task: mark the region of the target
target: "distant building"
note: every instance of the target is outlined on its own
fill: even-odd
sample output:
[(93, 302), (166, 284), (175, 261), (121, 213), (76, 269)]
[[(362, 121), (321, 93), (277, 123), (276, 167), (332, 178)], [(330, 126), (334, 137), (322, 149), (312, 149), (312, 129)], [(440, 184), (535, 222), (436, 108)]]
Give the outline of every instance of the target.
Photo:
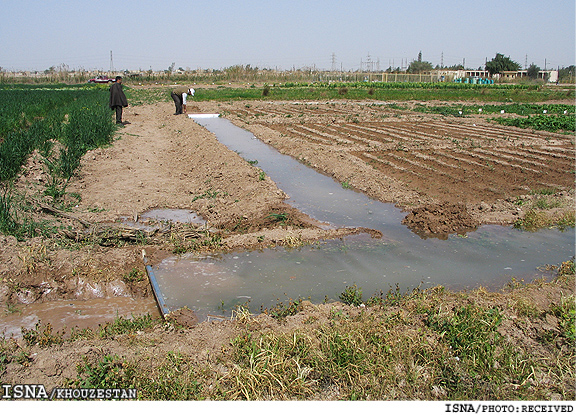
[(489, 72), (484, 70), (437, 70), (432, 72), (436, 72), (439, 81), (452, 81), (456, 79), (475, 78), (490, 78)]
[[(538, 74), (538, 79), (542, 79), (548, 82), (554, 83), (558, 81), (559, 77), (558, 70), (541, 70)], [(507, 79), (514, 79), (528, 77), (527, 70), (520, 70), (518, 71), (504, 71), (500, 77)]]
[[(521, 78), (527, 78), (528, 76), (527, 70), (509, 71), (505, 71), (501, 74), (496, 74), (492, 77), (489, 72), (485, 70), (437, 70), (431, 72), (437, 75), (438, 80), (443, 81), (452, 81), (456, 79), (476, 78), (491, 79), (499, 80), (497, 79), (511, 80)], [(551, 83), (555, 83), (559, 78), (558, 70), (541, 70), (537, 77)]]

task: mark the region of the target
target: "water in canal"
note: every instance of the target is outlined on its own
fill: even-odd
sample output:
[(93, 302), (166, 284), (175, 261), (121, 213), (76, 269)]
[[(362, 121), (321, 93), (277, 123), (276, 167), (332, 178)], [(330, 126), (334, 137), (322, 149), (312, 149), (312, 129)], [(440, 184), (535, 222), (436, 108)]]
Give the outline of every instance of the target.
[(441, 284), (454, 290), (481, 286), (499, 288), (512, 278), (530, 280), (542, 276), (551, 276), (544, 269), (547, 264), (557, 264), (574, 256), (574, 228), (564, 232), (556, 230), (545, 230), (534, 233), (525, 232), (506, 227), (486, 225), (464, 236), (451, 236), (446, 240), (422, 239), (400, 223), (406, 214), (392, 205), (375, 201), (360, 193), (345, 188), (331, 178), (315, 171), (292, 158), (281, 154), (246, 131), (221, 118), (203, 116), (194, 120), (215, 134), (219, 141), (248, 160), (258, 160), (258, 165), (290, 198), (287, 202), (312, 217), (336, 227), (365, 227), (382, 231), (382, 239), (374, 239), (367, 235), (357, 235), (338, 240), (323, 241), (294, 249), (279, 248), (219, 255), (203, 255), (192, 254), (166, 259), (153, 269), (166, 303), (171, 310), (187, 305), (203, 320), (210, 314), (227, 314), (237, 305), (247, 303), (252, 312), (275, 305), (279, 300), (285, 302), (290, 298), (310, 298), (314, 303), (337, 298), (347, 286), (355, 284), (363, 290), (364, 298), (399, 287), (402, 291), (421, 285), (422, 289)]

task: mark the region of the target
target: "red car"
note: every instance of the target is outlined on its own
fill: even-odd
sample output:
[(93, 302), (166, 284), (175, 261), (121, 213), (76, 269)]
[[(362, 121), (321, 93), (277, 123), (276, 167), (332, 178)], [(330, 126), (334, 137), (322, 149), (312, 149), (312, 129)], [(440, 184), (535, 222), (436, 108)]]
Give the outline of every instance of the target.
[(104, 83), (115, 82), (115, 79), (113, 78), (109, 78), (105, 76), (98, 76), (95, 78), (93, 78), (88, 81), (88, 83)]

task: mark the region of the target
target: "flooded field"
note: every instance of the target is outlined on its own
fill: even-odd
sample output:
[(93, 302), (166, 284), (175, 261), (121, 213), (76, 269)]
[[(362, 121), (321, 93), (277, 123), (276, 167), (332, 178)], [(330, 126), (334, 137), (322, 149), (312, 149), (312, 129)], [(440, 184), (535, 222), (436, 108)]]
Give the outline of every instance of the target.
[(342, 240), (326, 241), (291, 249), (282, 248), (219, 255), (174, 257), (163, 261), (154, 271), (166, 302), (171, 309), (187, 306), (195, 310), (200, 317), (216, 313), (228, 313), (238, 304), (249, 304), (256, 312), (259, 307), (272, 307), (276, 302), (293, 298), (310, 298), (316, 302), (337, 298), (347, 285), (356, 284), (363, 289), (366, 297), (398, 287), (404, 290), (420, 286), (424, 288), (440, 284), (455, 289), (479, 287), (499, 288), (512, 278), (532, 280), (538, 277), (552, 275), (545, 269), (546, 264), (556, 264), (574, 255), (574, 231), (545, 230), (533, 234), (506, 227), (487, 225), (465, 235), (454, 235), (445, 240), (421, 238), (401, 224), (403, 213), (392, 205), (379, 202), (346, 188), (331, 178), (319, 173), (288, 156), (283, 155), (225, 119), (203, 117), (195, 120), (217, 135), (219, 140), (248, 160), (258, 160), (258, 166), (278, 184), (289, 196), (288, 202), (302, 211), (332, 227), (364, 227), (381, 231), (384, 237), (376, 239), (366, 235), (348, 237)]

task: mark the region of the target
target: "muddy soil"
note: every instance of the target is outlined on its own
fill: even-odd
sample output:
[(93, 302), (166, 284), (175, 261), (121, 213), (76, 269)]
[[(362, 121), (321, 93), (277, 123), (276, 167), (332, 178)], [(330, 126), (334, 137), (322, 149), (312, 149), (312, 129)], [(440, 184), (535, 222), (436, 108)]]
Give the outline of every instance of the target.
[[(287, 245), (296, 238), (301, 241), (340, 237), (350, 233), (372, 231), (364, 229), (322, 229), (319, 223), (284, 203), (286, 196), (269, 177), (261, 178), (260, 169), (219, 143), (213, 135), (184, 115), (174, 116), (173, 104), (167, 102), (126, 108), (124, 119), (130, 123), (120, 130), (114, 145), (86, 153), (79, 171), (68, 186), (67, 212), (42, 208), (54, 201), (40, 196), (47, 179), (37, 155), (32, 156), (17, 186), (32, 199), (34, 220), (46, 219), (67, 227), (58, 238), (17, 241), (15, 237), (0, 236), (0, 304), (9, 312), (29, 304), (58, 300), (81, 300), (125, 296), (149, 304), (151, 293), (145, 273), (143, 250), (150, 265), (174, 253), (187, 250), (227, 250), (260, 248), (266, 244)], [(188, 113), (219, 113), (241, 127), (250, 130), (261, 140), (375, 199), (395, 204), (407, 213), (403, 223), (423, 237), (438, 237), (469, 231), (484, 223), (509, 225), (521, 218), (542, 189), (553, 189), (554, 210), (574, 209), (574, 136), (524, 130), (496, 125), (483, 116), (456, 118), (401, 110), (391, 103), (342, 101), (328, 102), (261, 102), (194, 103), (188, 107)], [(198, 214), (208, 222), (204, 225), (159, 223), (144, 241), (137, 241), (133, 229), (122, 224), (154, 208), (184, 209)]]

